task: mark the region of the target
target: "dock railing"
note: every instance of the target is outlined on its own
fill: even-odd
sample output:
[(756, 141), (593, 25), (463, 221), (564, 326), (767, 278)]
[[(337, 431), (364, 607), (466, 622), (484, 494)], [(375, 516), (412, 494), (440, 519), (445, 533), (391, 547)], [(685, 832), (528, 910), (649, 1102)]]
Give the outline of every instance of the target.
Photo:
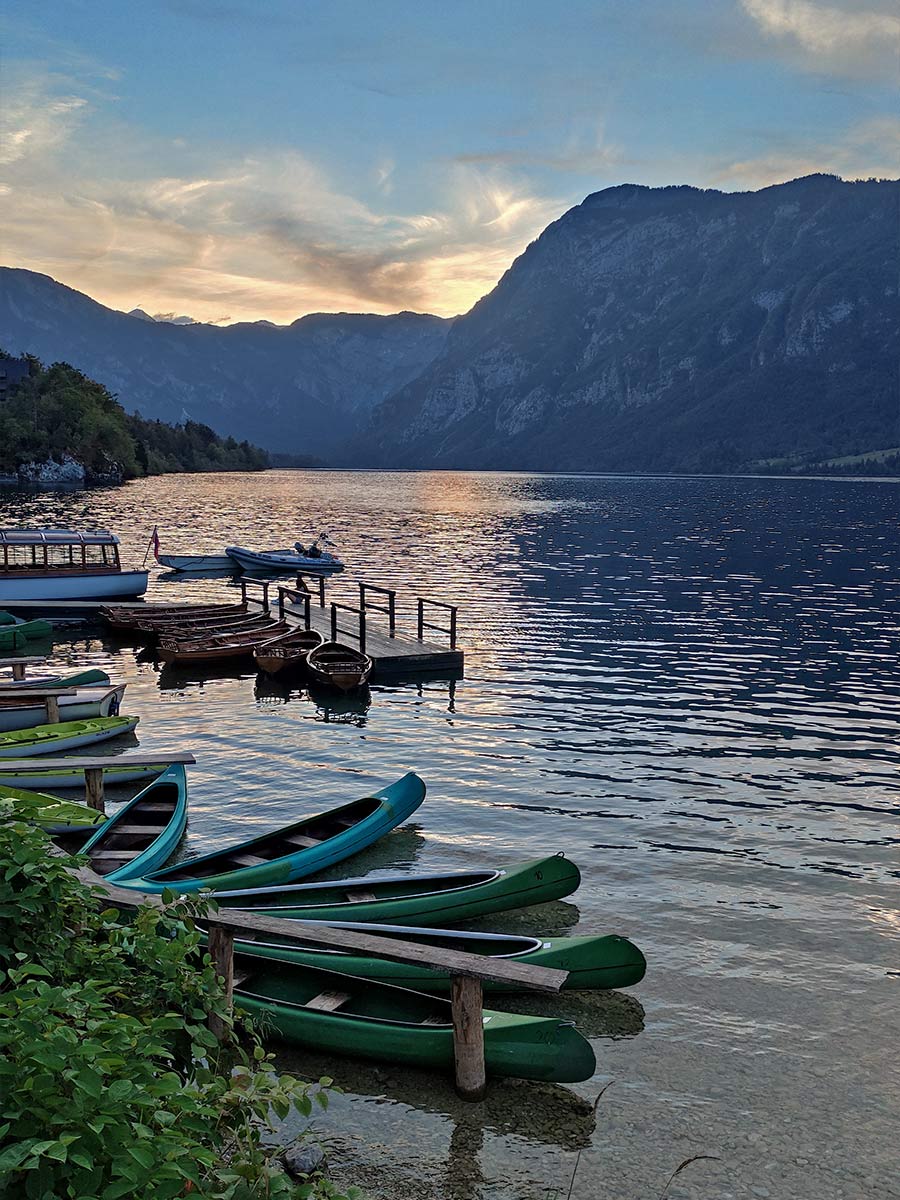
[[(457, 620), (458, 606), (439, 601), (427, 599), (419, 597), (417, 601), (417, 636), (419, 641), (423, 640), (424, 628), (448, 634), (450, 639), (450, 649), (456, 649), (457, 631)], [(439, 625), (425, 621), (424, 617), (426, 605), (450, 611), (450, 620), (449, 627)]]
[[(243, 604), (247, 608), (248, 599), (256, 603), (260, 603), (264, 612), (269, 613), (270, 609), (269, 600), (269, 590), (273, 581), (269, 580), (243, 576), (238, 580)], [(248, 587), (256, 587), (261, 589), (262, 596), (248, 595)]]
[[(560, 992), (569, 972), (383, 937), (365, 931), (220, 908), (200, 921), (208, 933), (208, 951), (222, 983), (229, 1008), (233, 1003), (235, 940), (251, 943), (238, 949), (252, 954), (252, 941), (263, 935), (260, 940), (294, 941), (324, 949), (348, 951), (355, 954), (438, 970), (451, 978), (451, 1011), (456, 1087), (463, 1099), (481, 1100), (486, 1088), (483, 1010), (483, 981), (489, 981), (520, 989), (552, 993)], [(123, 911), (134, 911), (144, 904), (162, 910), (165, 906), (161, 896), (111, 884), (88, 868), (73, 868), (73, 873), (102, 897), (102, 902)], [(210, 1027), (219, 1041), (227, 1041), (231, 1031), (216, 1015), (210, 1016)], [(60, 856), (64, 853), (53, 848), (53, 854)]]
[[(359, 590), (359, 607), (364, 614), (369, 608), (387, 614), (388, 618), (389, 637), (393, 639), (396, 635), (396, 590), (381, 587), (376, 585), (361, 582), (358, 584)], [(387, 605), (374, 602), (369, 599), (369, 593), (387, 596)]]
[(285, 600), (300, 601), (304, 608), (304, 627), (309, 630), (311, 623), (311, 595), (308, 590), (301, 590), (280, 585), (277, 590), (277, 608), (280, 620), (284, 621), (286, 609)]
[[(338, 641), (338, 632), (355, 633), (358, 639), (360, 652), (365, 654), (366, 644), (366, 613), (364, 608), (331, 601), (330, 608), (331, 641)], [(340, 626), (338, 619), (339, 610), (357, 615), (357, 627), (356, 631)]]

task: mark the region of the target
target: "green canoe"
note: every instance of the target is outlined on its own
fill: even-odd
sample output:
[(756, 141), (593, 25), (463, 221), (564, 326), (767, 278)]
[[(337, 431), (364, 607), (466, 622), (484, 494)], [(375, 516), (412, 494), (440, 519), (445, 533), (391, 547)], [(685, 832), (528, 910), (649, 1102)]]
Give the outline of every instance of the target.
[(0, 627), (0, 649), (18, 649), (25, 645), (26, 640), (50, 637), (54, 631), (52, 625), (48, 620), (40, 619), (28, 621), (23, 621), (13, 618), (12, 623), (3, 623)]
[(4, 684), (5, 687), (14, 687), (23, 691), (30, 689), (79, 687), (100, 686), (109, 687), (111, 683), (109, 675), (104, 671), (97, 669), (89, 669), (63, 676), (40, 676), (30, 677), (20, 681), (14, 681)]
[(296, 919), (317, 919), (330, 922), (375, 922), (422, 926), (457, 924), (483, 915), (559, 899), (574, 892), (580, 884), (580, 872), (575, 864), (558, 854), (507, 869), (433, 875), (403, 875), (385, 879), (365, 877), (318, 884), (297, 884), (281, 888), (230, 890), (215, 893), (220, 905)]
[(60, 800), (49, 794), (0, 785), (0, 801), (8, 800), (13, 802), (13, 816), (39, 824), (52, 833), (66, 832), (72, 829), (93, 827), (102, 824), (106, 819), (102, 813), (75, 802)]
[(21, 758), (44, 754), (55, 754), (103, 741), (134, 731), (140, 718), (127, 716), (87, 718), (83, 720), (40, 725), (30, 728), (0, 733), (0, 758)]
[[(646, 961), (641, 951), (626, 938), (616, 935), (548, 938), (471, 932), (386, 925), (358, 926), (345, 921), (340, 927), (374, 933), (385, 937), (405, 940), (423, 945), (471, 953), (570, 972), (565, 987), (569, 989), (608, 989), (632, 986), (644, 978)], [(273, 938), (265, 941), (235, 944), (246, 952), (303, 966), (320, 967), (359, 979), (371, 979), (422, 991), (449, 993), (450, 977), (437, 970), (339, 951), (275, 943)], [(509, 985), (484, 981), (485, 990), (505, 991), (516, 990)]]
[[(452, 1072), (454, 1061), (451, 1007), (447, 999), (368, 980), (358, 980), (323, 969), (303, 967), (246, 953), (234, 954), (234, 989), (236, 1005), (260, 1019), (264, 1030), (274, 1030), (283, 1040), (327, 1052)], [(483, 1015), (485, 1060), (487, 1075), (559, 1082), (576, 1082), (592, 1077), (596, 1065), (592, 1046), (571, 1024), (552, 1017), (533, 1017), (485, 1010)]]

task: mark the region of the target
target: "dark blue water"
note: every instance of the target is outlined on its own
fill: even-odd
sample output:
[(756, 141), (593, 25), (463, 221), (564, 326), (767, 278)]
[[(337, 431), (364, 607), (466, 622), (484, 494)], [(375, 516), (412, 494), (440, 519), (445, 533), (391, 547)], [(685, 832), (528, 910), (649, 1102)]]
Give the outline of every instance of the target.
[[(896, 1174), (900, 960), (900, 748), (900, 490), (876, 481), (585, 478), (495, 474), (271, 472), (262, 475), (165, 478), (78, 496), (11, 497), (0, 502), (5, 524), (106, 524), (139, 561), (154, 523), (168, 552), (220, 552), (224, 544), (283, 545), (328, 528), (350, 569), (333, 584), (334, 598), (354, 599), (357, 579), (401, 589), (401, 625), (409, 626), (417, 593), (459, 603), (466, 679), (373, 687), (368, 702), (335, 707), (301, 689), (269, 688), (252, 676), (207, 679), (167, 673), (87, 631), (56, 645), (59, 658), (107, 665), (130, 684), (125, 710), (140, 713), (142, 745), (193, 749), (189, 851), (217, 845), (372, 789), (412, 766), (427, 780), (429, 797), (410, 825), (346, 867), (346, 873), (506, 864), (560, 849), (580, 863), (585, 883), (573, 901), (491, 922), (503, 928), (623, 932), (644, 947), (651, 969), (630, 996), (521, 1000), (517, 1007), (565, 1013), (595, 1038), (597, 1078), (573, 1090), (495, 1086), (486, 1107), (464, 1111), (445, 1084), (403, 1072), (291, 1058), (298, 1071), (327, 1066), (348, 1088), (325, 1122), (340, 1170), (363, 1179), (373, 1196), (535, 1198), (568, 1188), (575, 1151), (583, 1150), (573, 1197), (655, 1198), (680, 1160), (701, 1152), (720, 1156), (685, 1168), (670, 1196), (868, 1197), (900, 1195)], [(153, 582), (154, 598), (233, 598), (226, 582)], [(587, 1105), (611, 1079), (595, 1121)]]

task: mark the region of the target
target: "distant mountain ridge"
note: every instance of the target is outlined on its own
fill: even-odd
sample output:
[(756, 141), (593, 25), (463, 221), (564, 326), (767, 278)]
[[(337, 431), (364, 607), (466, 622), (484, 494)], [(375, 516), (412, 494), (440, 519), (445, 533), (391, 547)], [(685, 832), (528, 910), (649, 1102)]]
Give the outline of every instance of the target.
[(0, 268), (0, 346), (70, 363), (116, 392), (126, 409), (175, 423), (189, 418), (273, 450), (362, 466), (627, 471), (811, 470), (838, 460), (842, 470), (873, 453), (886, 461), (900, 449), (900, 387), (898, 383), (898, 181), (846, 181), (818, 174), (754, 192), (728, 193), (694, 188), (623, 185), (595, 193), (549, 226), (470, 312), (452, 321), (425, 315), (313, 314), (286, 326), (184, 324), (112, 311), (41, 274)]
[(222, 327), (203, 324), (178, 324), (110, 309), (46, 276), (20, 269), (0, 268), (0, 344), (14, 354), (29, 352), (45, 362), (66, 361), (114, 392), (127, 411), (177, 424), (187, 419), (208, 424), (221, 433), (279, 451), (328, 458), (367, 420), (371, 408), (421, 372), (442, 347), (450, 321), (429, 315), (310, 314), (285, 327), (253, 322)]
[(555, 222), (514, 262), (493, 291), (455, 322), (443, 350), (424, 371), (376, 410), (359, 460), (400, 466), (633, 471), (733, 471), (780, 465), (791, 467), (900, 446), (897, 317), (899, 183), (892, 181), (844, 182), (832, 176), (812, 176), (752, 193), (731, 194), (685, 187), (652, 189), (629, 184), (598, 192)]

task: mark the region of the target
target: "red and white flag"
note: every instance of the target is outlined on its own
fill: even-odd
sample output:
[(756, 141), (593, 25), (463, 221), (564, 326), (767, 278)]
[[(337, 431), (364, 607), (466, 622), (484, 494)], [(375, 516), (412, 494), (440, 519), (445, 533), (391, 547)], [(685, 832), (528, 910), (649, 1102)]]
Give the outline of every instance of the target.
[(158, 527), (154, 526), (153, 532), (151, 536), (151, 545), (154, 554), (154, 558), (158, 561), (159, 557), (160, 540), (158, 534)]

